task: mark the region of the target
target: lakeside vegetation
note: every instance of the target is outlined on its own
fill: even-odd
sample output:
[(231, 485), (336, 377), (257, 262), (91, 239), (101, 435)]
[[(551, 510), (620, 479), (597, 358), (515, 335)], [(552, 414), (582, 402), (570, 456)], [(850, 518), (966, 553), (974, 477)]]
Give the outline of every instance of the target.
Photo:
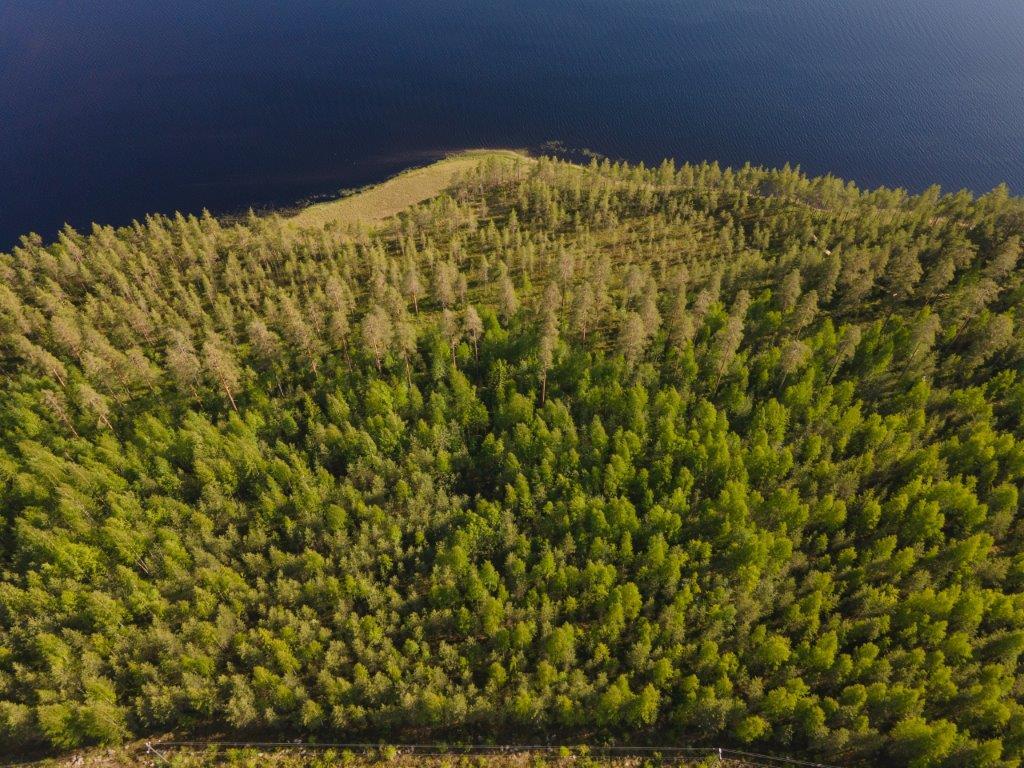
[(0, 751), (61, 750), (164, 732), (211, 729), (288, 735), (385, 734), (389, 740), (563, 736), (576, 740), (732, 745), (851, 765), (1016, 767), (1024, 756), (1024, 538), (1020, 496), (1024, 475), (1024, 202), (1002, 188), (982, 197), (861, 190), (834, 178), (809, 179), (794, 170), (722, 169), (715, 165), (644, 167), (481, 158), (458, 169), (444, 191), (387, 220), (255, 218), (226, 224), (209, 217), (151, 217), (127, 229), (65, 230), (53, 245), (30, 236), (0, 262)]

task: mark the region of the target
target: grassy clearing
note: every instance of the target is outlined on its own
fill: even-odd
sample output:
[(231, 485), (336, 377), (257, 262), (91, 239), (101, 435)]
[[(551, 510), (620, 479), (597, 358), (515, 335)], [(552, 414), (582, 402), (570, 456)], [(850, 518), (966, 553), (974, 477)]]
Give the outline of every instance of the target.
[(469, 150), (451, 156), (427, 166), (406, 171), (382, 183), (341, 199), (312, 205), (294, 215), (290, 221), (301, 228), (320, 227), (330, 223), (343, 224), (380, 221), (395, 215), (407, 208), (437, 195), (449, 186), (457, 175), (470, 169), (484, 161), (492, 158), (510, 162), (534, 163), (533, 159), (519, 152), (508, 150)]

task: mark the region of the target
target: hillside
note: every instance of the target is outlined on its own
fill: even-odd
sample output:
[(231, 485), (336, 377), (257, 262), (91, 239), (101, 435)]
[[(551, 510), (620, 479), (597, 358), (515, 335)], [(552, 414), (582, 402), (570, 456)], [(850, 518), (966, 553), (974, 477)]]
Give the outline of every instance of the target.
[(337, 216), (329, 206), (296, 218), (151, 217), (125, 229), (65, 230), (53, 245), (29, 236), (0, 263), (0, 755), (113, 743), (170, 731), (290, 739), (722, 745), (856, 766), (1017, 766), (1024, 754), (1024, 533), (1020, 497), (1024, 474), (1024, 202), (1001, 188), (981, 197), (860, 190), (836, 178), (808, 179), (790, 168), (642, 167), (486, 157), (432, 173), (410, 200), (390, 189)]

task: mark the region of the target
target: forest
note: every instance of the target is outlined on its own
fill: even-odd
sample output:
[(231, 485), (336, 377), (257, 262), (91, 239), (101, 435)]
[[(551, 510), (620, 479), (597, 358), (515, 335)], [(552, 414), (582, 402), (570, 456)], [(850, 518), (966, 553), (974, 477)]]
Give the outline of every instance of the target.
[(0, 755), (65, 750), (173, 732), (296, 738), (721, 745), (848, 765), (1018, 767), (1024, 757), (1024, 263), (1024, 202), (1002, 186), (987, 194), (866, 190), (834, 177), (808, 178), (797, 169), (595, 162), (585, 166), (543, 158), (483, 162), (460, 174), (445, 192), (375, 225), (326, 221), (303, 227), (284, 216), (152, 216), (123, 228), (64, 229), (52, 244), (29, 235), (0, 260)]

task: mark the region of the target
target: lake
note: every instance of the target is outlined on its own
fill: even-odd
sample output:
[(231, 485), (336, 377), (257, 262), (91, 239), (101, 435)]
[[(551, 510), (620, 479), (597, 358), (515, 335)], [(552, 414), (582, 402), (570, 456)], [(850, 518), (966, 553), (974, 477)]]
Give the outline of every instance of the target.
[(123, 224), (150, 211), (229, 212), (284, 204), (365, 184), (462, 147), (501, 146), (540, 149), (547, 141), (629, 160), (717, 160), (727, 165), (796, 163), (812, 174), (831, 172), (867, 185), (986, 190), (1003, 181), (1024, 193), (1024, 4), (1019, 0), (600, 0), (563, 2), (467, 0), (162, 0), (59, 2), (52, 0), (0, 1), (0, 249), (30, 230), (51, 238), (65, 220), (80, 228), (94, 221)]

